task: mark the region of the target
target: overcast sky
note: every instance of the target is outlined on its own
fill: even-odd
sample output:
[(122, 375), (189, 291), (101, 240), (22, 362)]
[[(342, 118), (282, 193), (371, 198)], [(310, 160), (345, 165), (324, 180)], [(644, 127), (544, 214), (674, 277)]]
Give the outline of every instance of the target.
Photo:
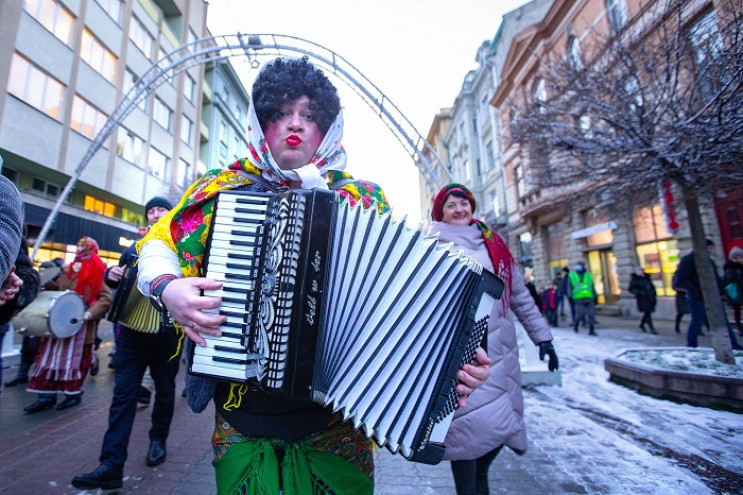
[[(380, 0), (364, 3), (335, 0), (260, 2), (237, 0), (211, 0), (208, 9), (208, 26), (213, 35), (242, 33), (292, 35), (311, 41), (339, 54), (359, 70), (388, 97), (425, 138), (435, 115), (441, 108), (452, 106), (468, 70), (476, 68), (475, 57), (481, 42), (494, 38), (504, 14), (524, 4), (527, 0), (463, 0), (455, 3), (450, 0)], [(343, 83), (335, 79), (344, 107), (345, 126), (344, 143), (349, 157), (347, 170), (356, 176), (377, 182), (385, 189), (397, 217), (407, 213), (412, 221), (420, 221), (417, 169), (408, 153), (371, 109)], [(245, 63), (233, 58), (235, 68), (246, 67)]]

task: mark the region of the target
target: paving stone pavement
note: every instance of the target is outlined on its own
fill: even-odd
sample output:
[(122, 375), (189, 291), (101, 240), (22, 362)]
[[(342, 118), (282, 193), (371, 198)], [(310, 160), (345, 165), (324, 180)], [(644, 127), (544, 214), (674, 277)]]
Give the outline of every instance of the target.
[[(93, 470), (98, 464), (101, 440), (106, 427), (114, 373), (108, 367), (108, 354), (112, 347), (110, 325), (106, 322), (100, 326), (104, 343), (97, 352), (102, 361), (99, 375), (86, 379), (82, 406), (62, 411), (49, 410), (28, 416), (22, 413), (22, 408), (36, 399), (22, 387), (5, 388), (0, 396), (0, 494), (48, 495), (88, 493), (75, 490), (69, 482), (75, 475)], [(193, 414), (181, 396), (184, 368), (179, 373), (175, 416), (167, 445), (168, 457), (166, 462), (154, 468), (146, 467), (144, 461), (148, 444), (149, 408), (139, 408), (131, 439), (123, 488), (105, 493), (175, 495), (203, 495), (215, 493), (210, 444), (213, 421), (213, 407), (201, 414)], [(557, 485), (552, 475), (535, 475), (529, 464), (539, 463), (547, 474), (553, 461), (548, 453), (538, 449), (531, 450), (524, 456), (518, 456), (505, 448), (495, 462), (490, 473), (493, 493), (523, 494), (608, 493), (608, 487), (602, 485), (602, 478), (580, 473), (586, 457), (575, 454), (575, 472), (561, 476)], [(418, 495), (431, 494), (454, 495), (455, 491), (447, 461), (434, 466), (411, 463), (382, 449), (376, 453), (376, 493), (380, 495)], [(669, 322), (658, 321), (661, 337), (640, 335), (636, 339), (652, 339), (651, 344), (682, 345), (682, 337), (674, 333)], [(599, 316), (601, 330), (609, 327), (637, 334), (636, 321)], [(527, 417), (531, 444), (538, 445), (547, 433), (541, 419)], [(538, 389), (526, 391), (527, 416), (532, 411), (547, 416)], [(6, 359), (2, 379), (6, 382), (15, 375), (18, 359), (16, 355)], [(559, 329), (567, 335), (573, 335), (571, 330)], [(634, 493), (631, 489), (613, 493)], [(572, 434), (563, 428), (562, 434)], [(635, 493), (654, 493), (640, 490)]]

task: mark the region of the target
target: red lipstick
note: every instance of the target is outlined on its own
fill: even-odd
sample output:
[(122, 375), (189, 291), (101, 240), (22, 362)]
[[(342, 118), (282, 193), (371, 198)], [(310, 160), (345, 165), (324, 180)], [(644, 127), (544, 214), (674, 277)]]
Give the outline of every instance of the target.
[(296, 146), (300, 145), (302, 143), (302, 139), (299, 136), (295, 135), (289, 135), (285, 140), (285, 141), (288, 145), (293, 147)]

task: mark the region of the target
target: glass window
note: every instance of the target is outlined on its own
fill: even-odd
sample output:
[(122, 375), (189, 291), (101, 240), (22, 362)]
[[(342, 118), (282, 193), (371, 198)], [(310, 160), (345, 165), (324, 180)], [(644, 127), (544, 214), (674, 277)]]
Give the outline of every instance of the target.
[(115, 217), (116, 207), (115, 205), (96, 198), (90, 195), (86, 195), (84, 201), (84, 210), (91, 211), (109, 217)]
[(132, 41), (142, 52), (149, 60), (153, 57), (154, 38), (147, 30), (140, 20), (135, 17), (132, 17), (130, 28), (129, 36)]
[(74, 96), (70, 127), (80, 133), (92, 139), (99, 133), (108, 118), (108, 116), (77, 95)]
[(662, 296), (672, 296), (676, 294), (671, 285), (671, 280), (679, 261), (679, 250), (675, 239), (660, 241), (637, 245), (636, 249), (640, 264), (649, 275), (655, 286), (657, 295)]
[(492, 139), (488, 140), (485, 146), (485, 152), (486, 156), (485, 163), (485, 171), (491, 170), (494, 166), (495, 161), (494, 156), (493, 143)]
[(161, 180), (166, 180), (169, 164), (169, 158), (165, 155), (153, 147), (150, 147), (149, 158), (150, 173)]
[(667, 230), (662, 209), (659, 204), (654, 206), (636, 209), (633, 213), (633, 222), (635, 233), (635, 238), (637, 243), (641, 243), (663, 239), (669, 239), (673, 235)]
[(618, 33), (625, 25), (627, 20), (624, 0), (607, 0), (607, 16), (612, 35)]
[(195, 94), (196, 84), (193, 78), (189, 75), (185, 73), (184, 86), (184, 93), (188, 100), (193, 103), (195, 102)]
[(95, 0), (112, 19), (119, 25), (121, 18), (122, 4), (121, 0)]
[(192, 147), (193, 123), (187, 116), (183, 115), (182, 114), (181, 123), (180, 136), (182, 141)]
[(547, 99), (547, 94), (544, 79), (540, 78), (534, 83), (533, 95), (533, 99), (534, 103), (538, 106), (540, 113), (545, 113), (544, 104)]
[(116, 56), (112, 52), (105, 48), (101, 42), (95, 38), (89, 30), (85, 29), (82, 34), (81, 51), (80, 55), (82, 59), (109, 81), (113, 81), (115, 77)]
[(36, 67), (23, 57), (14, 52), (11, 64), (8, 86), (8, 92), (55, 119), (59, 118), (59, 110), (62, 103), (64, 87), (61, 83)]
[(568, 46), (569, 60), (571, 68), (575, 70), (580, 70), (582, 67), (582, 58), (581, 54), (580, 41), (575, 36), (571, 36), (568, 42)]
[(153, 115), (153, 119), (165, 129), (169, 132), (171, 129), (173, 112), (161, 99), (156, 97), (154, 101)]
[(520, 165), (515, 167), (514, 171), (515, 173), (516, 186), (517, 190), (518, 199), (522, 199), (525, 195), (526, 192), (525, 187), (525, 182), (522, 165), (521, 167)]
[(23, 3), (24, 10), (28, 13), (65, 44), (69, 45), (70, 43), (72, 25), (74, 18), (70, 12), (55, 0), (25, 0)]
[(138, 166), (141, 166), (141, 162), (143, 146), (143, 140), (131, 131), (121, 126), (118, 131), (117, 150), (117, 155), (121, 156), (124, 159)]
[(179, 164), (176, 181), (178, 186), (184, 187), (190, 183), (191, 177), (191, 166), (188, 162), (181, 158), (179, 160)]

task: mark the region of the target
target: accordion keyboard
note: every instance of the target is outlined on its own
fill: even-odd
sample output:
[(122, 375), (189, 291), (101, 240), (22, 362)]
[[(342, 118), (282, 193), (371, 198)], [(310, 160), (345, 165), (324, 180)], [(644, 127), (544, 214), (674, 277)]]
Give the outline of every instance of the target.
[(206, 346), (195, 346), (192, 367), (193, 372), (220, 376), (240, 381), (257, 372), (252, 370), (259, 356), (249, 352), (247, 335), (251, 324), (249, 320), (254, 302), (251, 298), (255, 286), (261, 247), (261, 232), (267, 216), (269, 197), (253, 194), (249, 197), (221, 194), (212, 222), (206, 277), (222, 282), (223, 286), (218, 290), (203, 291), (205, 296), (222, 298), (222, 307), (211, 312), (226, 315), (227, 319), (221, 327), (223, 337), (217, 338), (204, 335)]

